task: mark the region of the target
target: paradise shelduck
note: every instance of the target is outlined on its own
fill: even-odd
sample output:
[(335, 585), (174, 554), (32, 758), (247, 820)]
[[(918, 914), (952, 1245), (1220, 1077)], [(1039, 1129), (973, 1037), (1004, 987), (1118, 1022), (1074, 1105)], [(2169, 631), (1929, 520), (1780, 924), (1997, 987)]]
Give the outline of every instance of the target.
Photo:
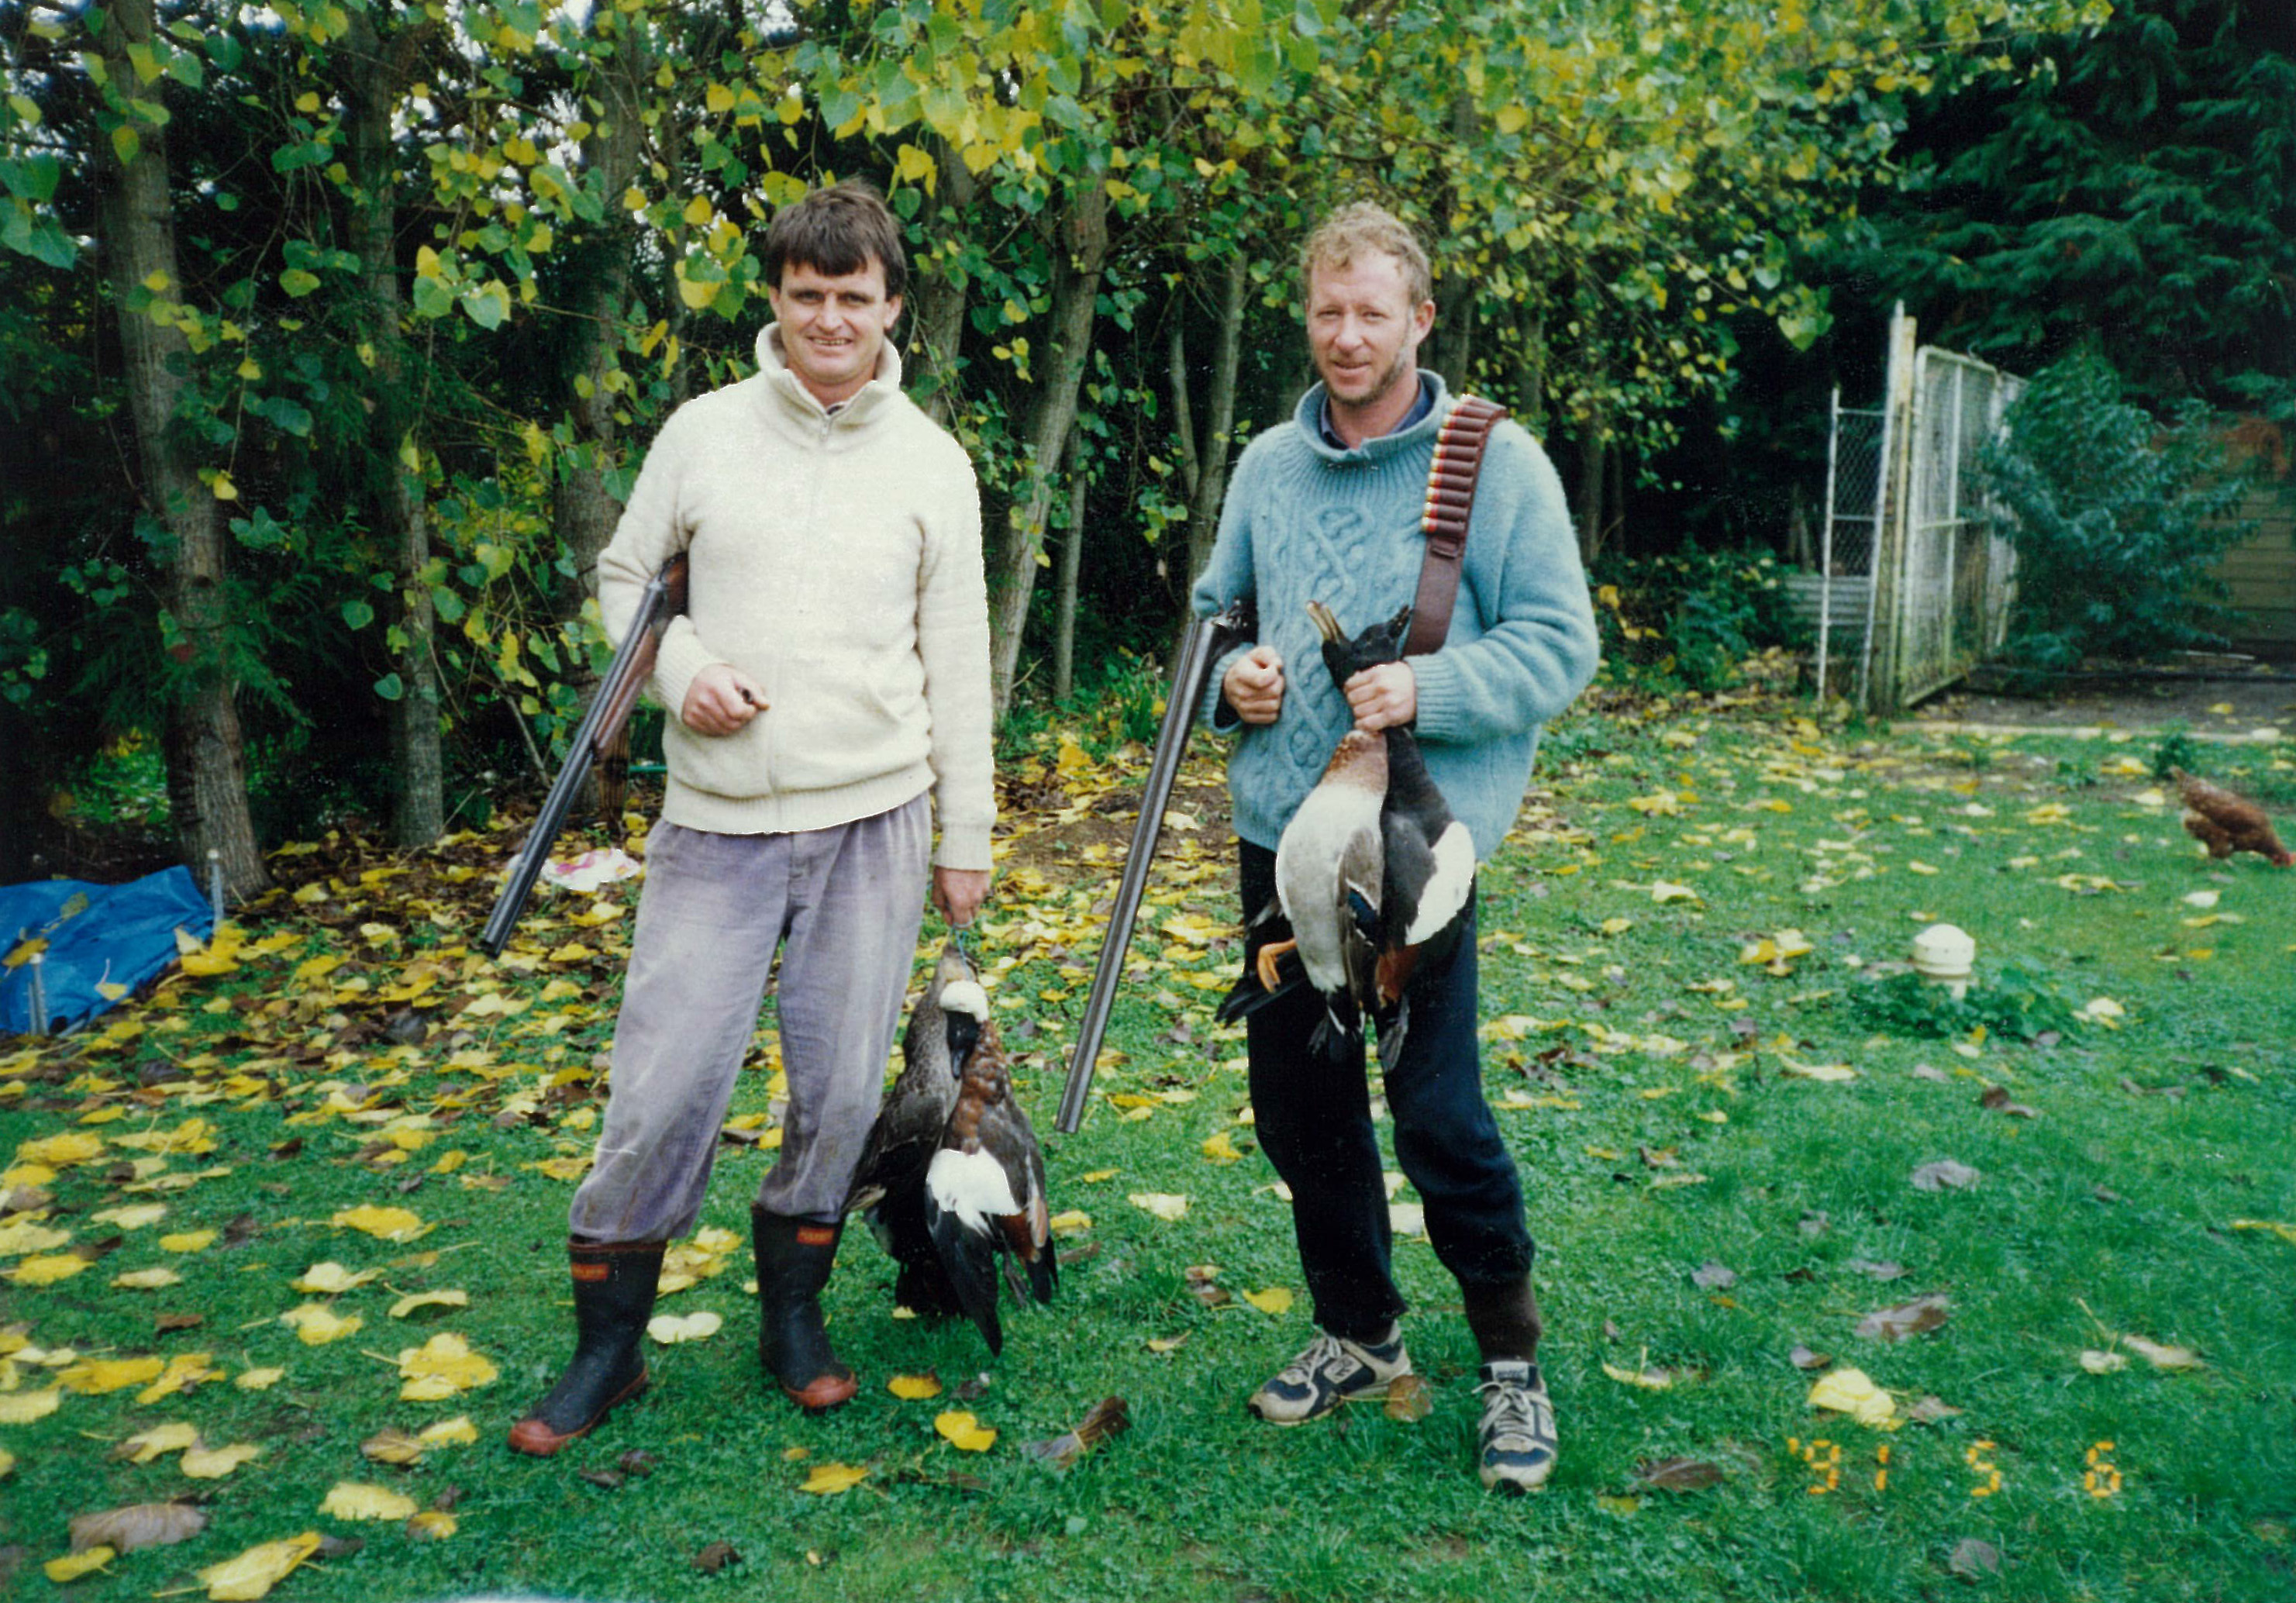
[[(1286, 830), (1278, 851), (1278, 903), (1253, 920), (1265, 936), (1253, 966), (1222, 1004), (1222, 1018), (1242, 1017), (1301, 982), (1311, 984), (1326, 997), (1327, 1013), (1316, 1039), (1325, 1051), (1359, 1034), (1361, 1018), (1371, 1018), (1383, 1066), (1391, 1067), (1407, 1031), (1409, 988), (1415, 977), (1438, 972), (1455, 953), (1472, 901), (1476, 863), (1471, 834), (1451, 814), (1409, 727), (1392, 727), (1374, 735), (1357, 730), (1343, 737), (1323, 779)], [(1350, 639), (1328, 608), (1312, 601), (1308, 608), (1321, 637), (1324, 662), (1337, 687), (1367, 667), (1399, 660), (1411, 615), (1408, 607)], [(1376, 790), (1375, 841), (1368, 844), (1355, 834), (1365, 827), (1363, 796)], [(1298, 917), (1305, 906), (1317, 928), (1311, 940), (1301, 936)], [(1287, 975), (1282, 959), (1297, 947), (1303, 973)], [(1295, 873), (1286, 881), (1285, 849), (1294, 848)], [(1344, 891), (1316, 888), (1345, 881)]]
[(959, 1096), (964, 1059), (972, 1051), (988, 1010), (987, 998), (963, 952), (952, 942), (942, 953), (923, 994), (911, 1013), (902, 1041), (903, 1069), (885, 1093), (848, 1196), (846, 1212), (859, 1212), (898, 1267), (895, 1285), (896, 1302), (922, 1315), (947, 1315), (963, 1310), (934, 1247), (926, 1217), (925, 1176)]
[(1003, 1043), (984, 1007), (974, 1041), (959, 1061), (960, 1090), (925, 1174), (924, 1207), (931, 1240), (959, 1305), (979, 1328), (993, 1354), (1001, 1354), (1003, 1333), (998, 1313), (1000, 1255), (1007, 1260), (1016, 1293), (1043, 1304), (1052, 1299), (1058, 1280), (1042, 1155), (1029, 1119), (1013, 1097)]

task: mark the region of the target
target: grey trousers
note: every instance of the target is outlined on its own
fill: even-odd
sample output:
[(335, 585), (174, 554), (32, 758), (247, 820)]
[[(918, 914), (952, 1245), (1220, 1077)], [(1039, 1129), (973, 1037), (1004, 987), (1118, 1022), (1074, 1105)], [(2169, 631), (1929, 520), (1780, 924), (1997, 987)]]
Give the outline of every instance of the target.
[(791, 834), (727, 836), (660, 823), (652, 833), (611, 1060), (608, 1108), (593, 1167), (570, 1204), (570, 1233), (594, 1241), (658, 1240), (689, 1234), (698, 1217), (725, 1118), (778, 948), (782, 946), (777, 1015), (790, 1100), (777, 1164), (763, 1181), (757, 1201), (770, 1214), (825, 1221), (837, 1219), (875, 1116), (920, 929), (930, 857), (930, 802), (922, 796), (882, 814), (824, 830)]

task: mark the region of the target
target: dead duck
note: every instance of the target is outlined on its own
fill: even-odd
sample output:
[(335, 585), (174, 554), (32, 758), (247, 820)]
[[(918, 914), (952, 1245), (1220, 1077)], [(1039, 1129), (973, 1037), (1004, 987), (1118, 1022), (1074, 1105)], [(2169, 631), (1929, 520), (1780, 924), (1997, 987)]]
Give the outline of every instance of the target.
[[(1342, 742), (1308, 806), (1353, 806), (1353, 822), (1361, 824), (1361, 801), (1317, 800), (1341, 768), (1343, 753), (1356, 777), (1337, 782), (1360, 787), (1374, 765), (1370, 756), (1349, 746), (1357, 738), (1379, 743), (1381, 773), (1376, 818), (1376, 895), (1365, 894), (1359, 882), (1371, 870), (1372, 857), (1357, 844), (1352, 871), (1357, 884), (1347, 896), (1347, 942), (1346, 1005), (1330, 1004), (1319, 1037), (1329, 1028), (1352, 1039), (1367, 1016), (1376, 1034), (1382, 1064), (1391, 1068), (1408, 1028), (1408, 989), (1416, 976), (1437, 972), (1456, 950), (1472, 900), (1476, 863), (1471, 833), (1451, 814), (1409, 727), (1393, 727), (1373, 735), (1353, 731)], [(1337, 969), (1328, 953), (1310, 966), (1293, 916), (1294, 898), (1286, 895), (1279, 846), (1279, 906), (1265, 910), (1253, 922), (1265, 936), (1253, 966), (1221, 1006), (1224, 1019), (1244, 1016), (1300, 982), (1312, 984), (1332, 1002)], [(1408, 606), (1350, 639), (1327, 606), (1311, 601), (1308, 609), (1322, 639), (1321, 654), (1337, 688), (1367, 667), (1399, 660), (1413, 613)], [(1339, 826), (1328, 818), (1316, 826), (1319, 858)], [(1283, 958), (1297, 945), (1304, 969), (1287, 973)], [(1274, 926), (1292, 920), (1288, 934)]]
[[(1335, 1056), (1342, 1043), (1360, 1038), (1363, 1018), (1374, 1010), (1383, 874), (1381, 813), (1388, 781), (1388, 745), (1379, 734), (1350, 730), (1339, 742), (1320, 781), (1284, 828), (1275, 856), (1275, 902), (1254, 921), (1264, 936), (1252, 966), (1220, 1010), (1224, 1018), (1240, 1017), (1303, 983), (1313, 987), (1325, 1002), (1312, 1043), (1318, 1052)], [(1283, 959), (1296, 953), (1297, 972), (1287, 976)], [(1256, 996), (1248, 992), (1255, 979), (1260, 990)]]
[(952, 942), (941, 953), (927, 987), (911, 1014), (902, 1042), (903, 1069), (885, 1093), (845, 1204), (847, 1213), (859, 1212), (896, 1264), (895, 1301), (918, 1313), (930, 1316), (955, 1314), (964, 1311), (933, 1245), (925, 1215), (925, 1174), (957, 1102), (964, 1062), (974, 1048), (988, 1010), (987, 998), (963, 952)]
[(1059, 1270), (1052, 1244), (1044, 1162), (1032, 1126), (1013, 1095), (1004, 1051), (993, 1022), (983, 1018), (962, 1064), (959, 1093), (926, 1170), (923, 1205), (931, 1241), (957, 1303), (980, 1331), (993, 1355), (1002, 1353), (998, 1270), (1001, 1257), (1018, 1295), (1046, 1304), (1056, 1288)]
[[(1455, 816), (1427, 768), (1414, 733), (1407, 725), (1385, 729), (1389, 777), (1382, 807), (1382, 914), (1375, 975), (1374, 1015), (1382, 1063), (1391, 1067), (1407, 1029), (1408, 989), (1416, 976), (1439, 972), (1456, 951), (1472, 902), (1477, 865), (1472, 834)], [(1413, 615), (1409, 606), (1349, 639), (1329, 608), (1312, 601), (1307, 608), (1318, 630), (1326, 667), (1342, 691), (1348, 680), (1366, 668), (1400, 660)]]

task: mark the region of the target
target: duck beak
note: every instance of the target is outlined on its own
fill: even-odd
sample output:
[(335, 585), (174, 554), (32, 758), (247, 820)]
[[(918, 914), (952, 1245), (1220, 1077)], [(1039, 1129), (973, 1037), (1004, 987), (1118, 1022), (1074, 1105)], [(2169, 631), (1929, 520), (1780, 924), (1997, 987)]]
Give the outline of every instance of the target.
[(1335, 616), (1329, 608), (1319, 601), (1311, 600), (1307, 604), (1307, 609), (1323, 640), (1331, 643), (1343, 642), (1346, 637)]

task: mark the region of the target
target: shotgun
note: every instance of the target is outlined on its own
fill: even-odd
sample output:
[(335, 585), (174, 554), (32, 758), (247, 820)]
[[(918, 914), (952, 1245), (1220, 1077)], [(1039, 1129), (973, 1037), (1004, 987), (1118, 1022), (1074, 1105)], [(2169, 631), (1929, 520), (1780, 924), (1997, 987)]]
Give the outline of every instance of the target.
[(511, 868), (478, 944), (490, 957), (500, 957), (586, 777), (621, 733), (640, 692), (652, 676), (662, 636), (671, 619), (686, 610), (688, 557), (682, 552), (668, 560), (644, 590), (629, 631), (616, 653), (571, 742), (569, 754)]
[(1219, 614), (1193, 621), (1180, 651), (1118, 894), (1112, 909), (1055, 1122), (1059, 1132), (1072, 1134), (1079, 1126), (1172, 788), (1213, 663), (1235, 642), (1248, 635), (1255, 625), (1250, 603), (1239, 600)]

